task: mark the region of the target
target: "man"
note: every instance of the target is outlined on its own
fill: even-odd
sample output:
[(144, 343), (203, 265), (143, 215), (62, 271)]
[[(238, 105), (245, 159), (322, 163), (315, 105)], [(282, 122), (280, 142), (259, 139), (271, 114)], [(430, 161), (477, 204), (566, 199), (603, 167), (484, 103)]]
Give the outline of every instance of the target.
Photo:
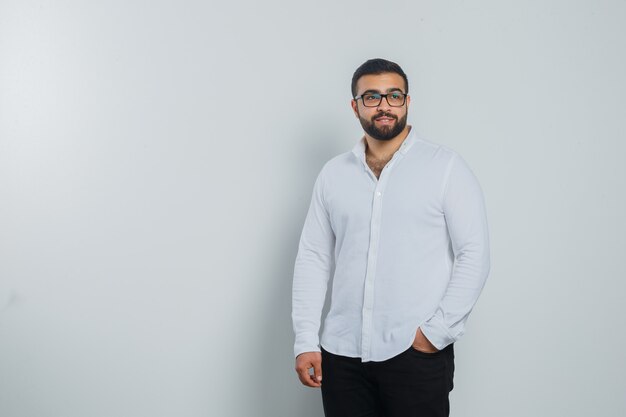
[[(321, 387), (325, 417), (437, 417), (449, 415), (449, 394), (453, 386), (454, 359), (453, 344), (463, 333), (466, 320), (482, 289), (490, 268), (487, 221), (481, 187), (463, 159), (454, 151), (420, 138), (406, 121), (410, 102), (407, 76), (397, 64), (381, 59), (371, 59), (360, 66), (353, 75), (351, 105), (364, 130), (364, 136), (351, 151), (338, 155), (325, 164), (317, 178), (301, 237), (294, 269), (292, 311), (295, 339), (296, 372), (304, 386)], [(330, 308), (319, 340), (320, 318), (326, 295), (327, 283), (333, 275)]]

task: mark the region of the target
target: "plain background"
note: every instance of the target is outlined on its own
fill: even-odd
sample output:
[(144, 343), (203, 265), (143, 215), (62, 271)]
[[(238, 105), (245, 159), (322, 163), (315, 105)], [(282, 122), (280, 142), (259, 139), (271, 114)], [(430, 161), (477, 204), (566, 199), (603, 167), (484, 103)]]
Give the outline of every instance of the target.
[(321, 417), (320, 391), (300, 386), (294, 371), (290, 309), (293, 263), (314, 180), (325, 160), (350, 149), (363, 132), (349, 107), (351, 73), (368, 58), (383, 57), (400, 63), (410, 77), (410, 122), (423, 137), (454, 149), (465, 158), (481, 182), (488, 207), (493, 263), (488, 283), (468, 323), (467, 333), (457, 344), (456, 386), (451, 396), (453, 417), (626, 415), (626, 326), (625, 201), (626, 177), (626, 1), (364, 1), (322, 2), (100, 1), (0, 1), (0, 6), (0, 415), (4, 417), (93, 417), (222, 416)]

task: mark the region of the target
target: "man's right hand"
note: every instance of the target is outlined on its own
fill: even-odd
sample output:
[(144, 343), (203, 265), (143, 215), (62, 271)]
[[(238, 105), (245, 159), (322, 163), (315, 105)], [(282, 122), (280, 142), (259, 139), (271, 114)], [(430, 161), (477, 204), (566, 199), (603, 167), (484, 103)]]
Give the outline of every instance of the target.
[[(322, 370), (321, 366), (322, 358), (320, 352), (306, 352), (299, 354), (296, 358), (296, 364), (295, 369), (302, 384), (311, 387), (320, 387), (322, 379)], [(308, 370), (313, 368), (313, 374), (311, 375)]]

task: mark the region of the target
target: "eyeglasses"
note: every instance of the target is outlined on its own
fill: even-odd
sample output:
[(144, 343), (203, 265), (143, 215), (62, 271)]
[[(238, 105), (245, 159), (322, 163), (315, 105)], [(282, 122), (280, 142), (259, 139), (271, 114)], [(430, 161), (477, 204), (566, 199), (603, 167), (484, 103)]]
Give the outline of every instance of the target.
[(405, 103), (407, 94), (400, 92), (393, 92), (391, 93), (384, 94), (374, 93), (367, 93), (353, 98), (355, 100), (361, 99), (364, 106), (367, 107), (376, 107), (380, 105), (384, 96), (389, 106), (396, 107), (402, 107)]

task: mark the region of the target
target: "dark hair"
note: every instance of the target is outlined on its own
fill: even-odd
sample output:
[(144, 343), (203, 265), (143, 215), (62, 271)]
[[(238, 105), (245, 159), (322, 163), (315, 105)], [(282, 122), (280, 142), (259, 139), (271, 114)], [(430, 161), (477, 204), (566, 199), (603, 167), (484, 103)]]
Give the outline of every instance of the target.
[(355, 97), (357, 93), (356, 88), (357, 83), (360, 78), (365, 75), (375, 75), (385, 73), (395, 73), (399, 75), (404, 79), (405, 85), (405, 93), (408, 93), (409, 86), (407, 76), (399, 65), (393, 62), (379, 58), (369, 59), (359, 67), (357, 69), (354, 73), (352, 78), (351, 87), (352, 97)]

